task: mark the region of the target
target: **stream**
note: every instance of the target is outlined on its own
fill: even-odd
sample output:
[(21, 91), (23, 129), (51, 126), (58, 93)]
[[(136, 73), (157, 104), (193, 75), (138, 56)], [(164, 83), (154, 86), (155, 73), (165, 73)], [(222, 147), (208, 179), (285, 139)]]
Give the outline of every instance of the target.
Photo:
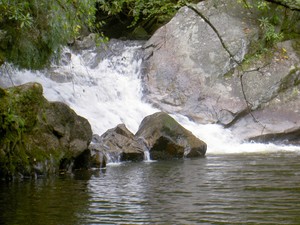
[(0, 224), (41, 224), (45, 225), (64, 224), (87, 224), (220, 224), (300, 224), (300, 174), (299, 153), (276, 152), (278, 153), (258, 153), (214, 155), (210, 155), (205, 158), (190, 160), (179, 160), (160, 162), (123, 163), (118, 165), (111, 165), (105, 170), (77, 172), (74, 175), (33, 180), (26, 180), (22, 182), (0, 183)]
[[(204, 125), (194, 123), (183, 115), (171, 114), (179, 123), (208, 144), (206, 159), (187, 159), (158, 162), (154, 161), (117, 163), (112, 163), (104, 170), (83, 171), (68, 175), (48, 177), (20, 182), (0, 183), (0, 224), (148, 224), (300, 224), (300, 166), (299, 162), (300, 148), (293, 146), (281, 146), (270, 144), (245, 143), (220, 126), (212, 124)], [(6, 87), (31, 82), (38, 82), (43, 85), (45, 97), (49, 100), (65, 102), (80, 115), (88, 119), (95, 134), (101, 134), (120, 123), (124, 123), (134, 134), (143, 118), (159, 110), (144, 101), (141, 79), (141, 44), (137, 42), (126, 42), (125, 44), (115, 41), (115, 47), (106, 50), (107, 55), (103, 56), (97, 49), (88, 49), (77, 54), (66, 48), (63, 53), (61, 63), (43, 71), (18, 70), (6, 63), (1, 69), (0, 86)]]

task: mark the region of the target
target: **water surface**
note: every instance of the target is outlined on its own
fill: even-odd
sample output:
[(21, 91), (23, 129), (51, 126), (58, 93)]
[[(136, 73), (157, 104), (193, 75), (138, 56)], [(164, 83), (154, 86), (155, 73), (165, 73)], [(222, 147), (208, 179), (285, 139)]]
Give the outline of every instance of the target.
[(299, 152), (277, 152), (270, 153), (209, 155), (205, 158), (189, 160), (180, 160), (146, 163), (125, 163), (118, 165), (111, 165), (104, 171), (94, 171), (78, 172), (72, 175), (43, 178), (34, 181), (26, 180), (20, 182), (0, 183), (0, 217), (1, 224), (131, 224), (300, 224), (300, 175)]

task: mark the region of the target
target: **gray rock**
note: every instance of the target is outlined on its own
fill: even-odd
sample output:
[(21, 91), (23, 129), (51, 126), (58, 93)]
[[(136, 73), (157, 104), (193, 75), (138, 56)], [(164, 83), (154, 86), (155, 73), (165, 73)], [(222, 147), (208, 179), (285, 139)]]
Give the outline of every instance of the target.
[[(237, 66), (244, 58), (253, 42), (257, 41), (259, 32), (259, 25), (254, 23), (253, 16), (258, 17), (257, 13), (250, 14), (233, 0), (229, 0), (215, 5), (213, 1), (203, 1), (193, 7), (212, 24), (217, 31), (218, 35), (206, 21), (193, 10), (184, 6), (170, 22), (158, 30), (144, 46), (145, 48), (143, 79), (146, 99), (157, 107), (167, 112), (182, 114), (199, 123), (219, 123), (232, 130), (233, 134), (247, 140), (253, 136), (281, 133), (300, 128), (299, 98), (299, 76), (300, 60), (292, 40), (277, 44), (277, 50), (268, 62), (262, 59), (251, 62), (247, 65), (242, 64), (242, 68)], [(219, 37), (223, 39), (223, 46)]]
[(288, 130), (282, 133), (273, 133), (262, 135), (257, 136), (249, 139), (247, 140), (250, 141), (264, 143), (273, 143), (283, 145), (283, 144), (287, 144), (300, 145), (300, 129), (297, 129), (293, 130)]
[[(261, 68), (259, 72), (255, 71), (248, 73), (243, 76), (243, 84), (246, 98), (253, 113), (247, 114), (235, 121), (229, 126), (233, 133), (234, 134), (246, 139), (257, 136), (270, 134), (285, 133), (291, 130), (295, 130), (300, 128), (300, 115), (299, 111), (300, 99), (299, 93), (300, 89), (299, 85), (300, 83), (300, 61), (297, 55), (293, 49), (291, 40), (278, 44), (277, 48), (279, 49), (270, 60), (268, 66)], [(253, 64), (250, 69), (255, 67), (258, 65)]]
[(112, 162), (121, 161), (142, 161), (144, 158), (144, 147), (137, 141), (132, 133), (128, 130), (124, 124), (120, 124), (113, 128), (108, 130), (108, 131), (101, 135), (99, 143), (93, 144), (93, 148), (98, 150), (100, 152), (105, 155), (108, 161), (114, 161)]
[(74, 48), (78, 50), (83, 50), (90, 49), (96, 46), (96, 41), (97, 35), (94, 33), (90, 33), (90, 34), (80, 39), (75, 40), (74, 44)]
[(156, 160), (161, 160), (188, 157), (204, 157), (206, 150), (206, 144), (201, 141), (175, 121), (172, 117), (165, 113), (157, 113), (144, 118), (137, 133), (134, 135), (128, 130), (124, 124), (120, 124), (104, 133), (101, 137), (96, 138), (89, 148), (99, 158), (101, 162), (97, 164), (103, 164), (103, 161), (108, 162), (131, 161), (141, 161), (145, 159), (145, 151), (150, 151), (150, 158)]
[(189, 157), (202, 157), (205, 155), (207, 147), (205, 143), (194, 136), (191, 132), (187, 130), (183, 127), (174, 119), (166, 113), (159, 112), (152, 115), (145, 117), (142, 122), (135, 136), (144, 142), (150, 152), (150, 158), (155, 160), (160, 159), (167, 159)]
[[(144, 86), (147, 100), (163, 110), (169, 112), (177, 112), (188, 116), (199, 122), (217, 122), (230, 116), (228, 112), (236, 113), (245, 107), (245, 103), (242, 101), (241, 96), (236, 96), (233, 92), (231, 85), (231, 80), (226, 79), (225, 75), (236, 66), (236, 61), (242, 61), (250, 43), (250, 39), (256, 38), (258, 30), (250, 23), (245, 20), (248, 16), (246, 11), (241, 8), (237, 8), (239, 4), (232, 5), (234, 1), (227, 1), (223, 4), (220, 3), (217, 8), (211, 3), (214, 1), (206, 1), (198, 4), (195, 8), (207, 18), (208, 18), (218, 31), (235, 60), (232, 59), (228, 53), (223, 47), (217, 35), (211, 27), (198, 15), (192, 10), (187, 7), (183, 7), (171, 21), (163, 27), (159, 29), (145, 45), (145, 55)], [(233, 7), (233, 11), (228, 10)]]

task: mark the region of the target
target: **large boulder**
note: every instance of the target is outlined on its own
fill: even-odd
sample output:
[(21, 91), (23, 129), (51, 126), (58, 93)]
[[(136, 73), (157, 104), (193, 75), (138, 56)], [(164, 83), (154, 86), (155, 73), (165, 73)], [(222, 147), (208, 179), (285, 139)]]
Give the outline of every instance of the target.
[[(272, 136), (273, 138), (268, 141), (279, 143), (280, 137), (275, 134), (288, 133), (292, 130), (296, 130), (300, 129), (300, 116), (299, 112), (300, 98), (299, 92), (300, 90), (300, 59), (293, 48), (293, 41), (285, 41), (277, 45), (278, 51), (270, 59), (267, 66), (261, 68), (257, 72), (257, 64), (263, 65), (262, 61), (250, 64), (249, 72), (244, 75), (242, 80), (245, 97), (249, 107), (245, 114), (242, 113), (233, 115), (231, 121), (225, 126), (232, 130), (233, 134), (241, 137), (245, 139), (250, 139), (262, 135)], [(232, 80), (238, 82), (237, 71), (233, 76)], [(288, 140), (283, 143), (289, 144)], [(297, 142), (290, 142), (291, 145)], [(277, 142), (275, 137), (278, 137)], [(259, 140), (255, 138), (253, 140)]]
[(161, 112), (145, 117), (140, 126), (136, 134), (134, 135), (128, 130), (124, 124), (119, 124), (114, 128), (110, 129), (99, 137), (95, 136), (89, 148), (92, 153), (92, 162), (98, 162), (98, 167), (100, 167), (108, 162), (133, 161), (141, 161), (146, 159), (146, 153), (150, 151), (150, 158), (154, 160), (162, 160), (187, 157), (204, 157), (206, 150), (206, 144), (197, 138), (189, 131), (184, 128), (166, 113)]
[[(207, 0), (190, 7), (183, 7), (171, 21), (156, 32), (145, 45), (144, 68), (143, 79), (146, 99), (164, 111), (171, 113), (180, 113), (199, 123), (217, 123), (231, 129), (235, 135), (242, 139), (246, 139), (260, 135), (276, 133), (283, 133), (300, 128), (300, 116), (298, 107), (300, 103), (299, 90), (299, 70), (300, 66), (299, 51), (299, 40), (280, 43), (275, 47), (275, 52), (264, 58), (260, 57), (244, 60), (246, 54), (252, 51), (251, 46), (257, 43), (260, 33), (259, 24), (254, 22), (260, 17), (256, 11), (251, 13), (233, 0), (224, 1), (219, 4), (214, 4), (215, 1)], [(299, 27), (300, 21), (294, 27)]]
[(84, 118), (79, 116), (65, 104), (57, 102), (48, 102), (43, 96), (43, 90), (41, 85), (37, 83), (28, 83), (23, 85), (6, 89), (1, 89), (0, 100), (0, 177), (11, 177), (15, 175), (27, 176), (52, 173), (72, 169), (72, 165), (75, 159), (87, 149), (92, 137), (92, 131), (89, 122)]
[(134, 161), (142, 161), (144, 158), (144, 147), (139, 141), (135, 139), (134, 135), (128, 130), (124, 124), (119, 124), (114, 128), (110, 129), (103, 134), (89, 147), (94, 153), (96, 157), (100, 157), (101, 159), (104, 157), (106, 162)]
[[(214, 31), (210, 25), (205, 21), (194, 11), (190, 8), (186, 7), (181, 8), (173, 19), (167, 24), (158, 30), (145, 45), (145, 54), (144, 87), (147, 100), (154, 104), (158, 107), (167, 112), (177, 112), (190, 117), (198, 122), (204, 123), (225, 120), (229, 111), (234, 113), (238, 112), (246, 106), (239, 89), (238, 95), (232, 90), (230, 82), (225, 76), (232, 69), (243, 60), (250, 44), (250, 40), (257, 37), (258, 29), (251, 23), (247, 20), (248, 16), (247, 11), (234, 1), (227, 1), (216, 6), (214, 5), (213, 1), (203, 1), (193, 7), (205, 16), (217, 30), (218, 34)], [(226, 45), (227, 51), (223, 46), (218, 35), (220, 35)]]
[(189, 131), (183, 127), (174, 119), (166, 113), (162, 112), (159, 112), (152, 115), (145, 117), (141, 123), (140, 127), (135, 135), (135, 137), (142, 141), (150, 152), (150, 158), (155, 160), (160, 159), (167, 159), (189, 157), (202, 157), (206, 154), (207, 145), (196, 137)]

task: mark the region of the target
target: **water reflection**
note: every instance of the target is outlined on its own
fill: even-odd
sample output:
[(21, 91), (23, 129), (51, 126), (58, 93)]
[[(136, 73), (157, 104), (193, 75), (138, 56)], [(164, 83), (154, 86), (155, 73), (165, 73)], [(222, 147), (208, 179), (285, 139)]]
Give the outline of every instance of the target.
[(106, 171), (89, 171), (76, 173), (72, 176), (58, 177), (23, 182), (1, 183), (0, 202), (0, 224), (300, 224), (300, 174), (299, 153), (279, 153), (268, 154), (249, 154), (211, 155), (203, 159), (145, 163), (124, 163), (117, 166), (109, 166)]
[(125, 163), (118, 166), (109, 167), (105, 175), (101, 177), (94, 177), (89, 181), (88, 190), (89, 188), (90, 199), (89, 214), (87, 218), (90, 223), (104, 224), (107, 222), (110, 224), (114, 224), (118, 222), (128, 222), (132, 221), (139, 222), (146, 222), (148, 217), (143, 214), (146, 202), (145, 197), (147, 193), (145, 186), (147, 183), (145, 180), (147, 176), (147, 168), (140, 169), (141, 165), (145, 165), (147, 164), (135, 163)]
[(81, 224), (80, 215), (89, 209), (87, 204), (89, 197), (87, 191), (87, 177), (83, 178), (75, 176), (73, 177), (59, 177), (45, 178), (31, 181), (27, 180), (22, 182), (0, 183), (0, 220), (0, 224)]

